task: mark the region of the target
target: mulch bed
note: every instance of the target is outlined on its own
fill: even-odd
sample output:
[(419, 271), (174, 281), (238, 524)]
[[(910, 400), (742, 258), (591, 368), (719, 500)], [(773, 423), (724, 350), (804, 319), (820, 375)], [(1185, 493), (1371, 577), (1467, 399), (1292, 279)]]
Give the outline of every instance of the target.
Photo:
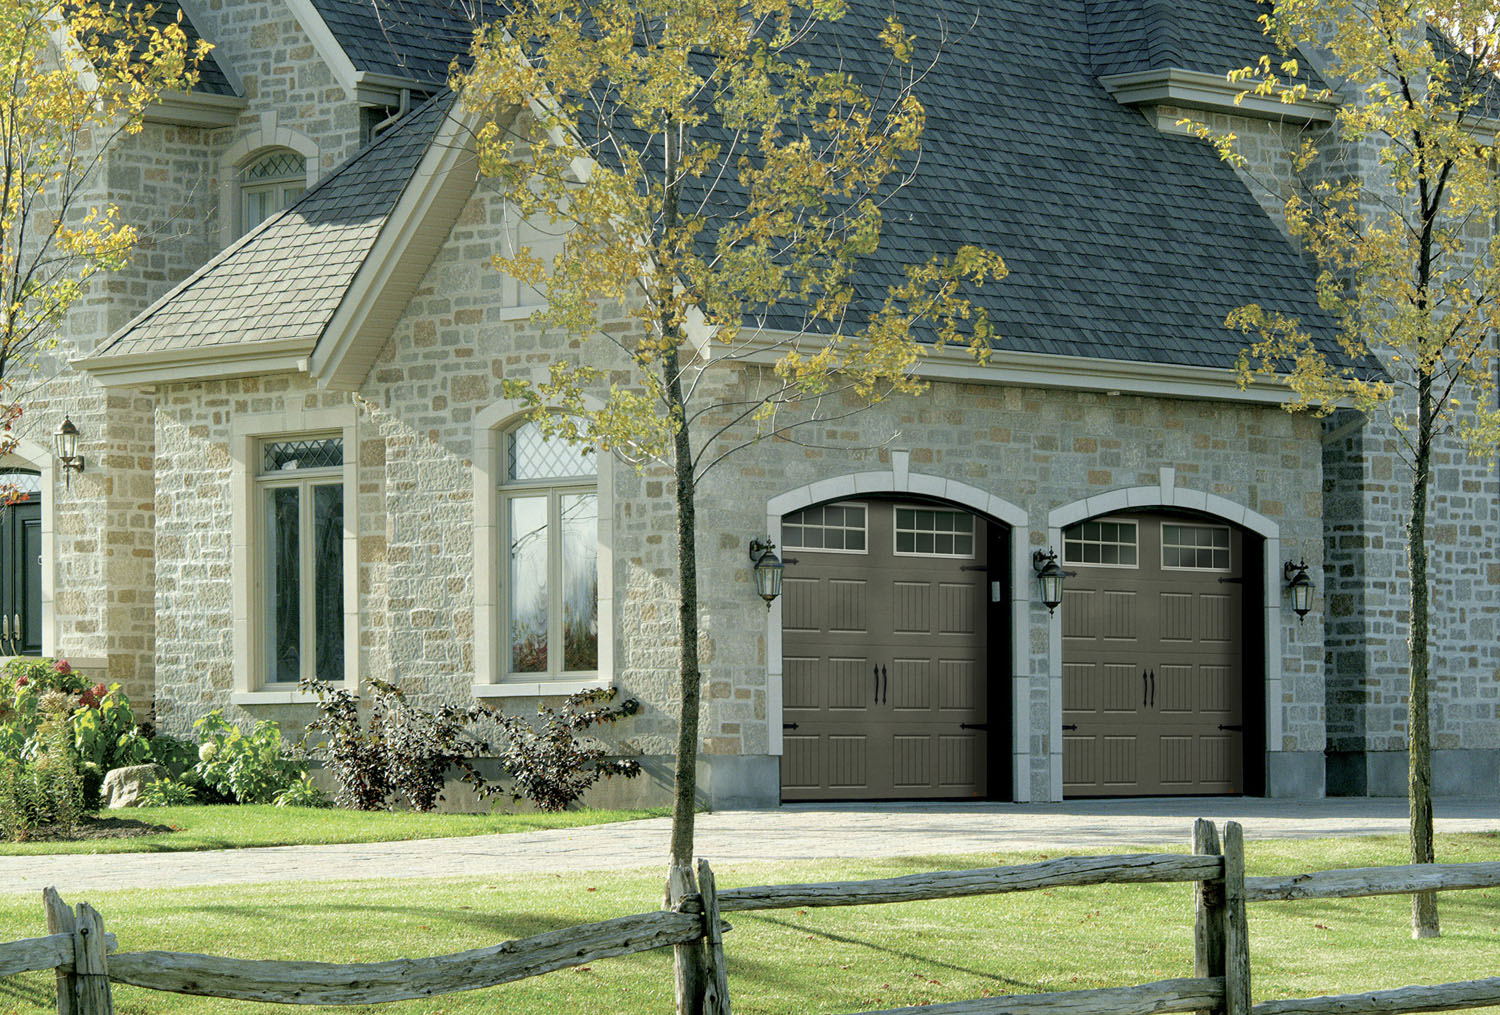
[(170, 826), (128, 818), (107, 817), (86, 819), (70, 829), (60, 826), (43, 826), (28, 831), (25, 841), (79, 841), (126, 838), (167, 833), (176, 830)]

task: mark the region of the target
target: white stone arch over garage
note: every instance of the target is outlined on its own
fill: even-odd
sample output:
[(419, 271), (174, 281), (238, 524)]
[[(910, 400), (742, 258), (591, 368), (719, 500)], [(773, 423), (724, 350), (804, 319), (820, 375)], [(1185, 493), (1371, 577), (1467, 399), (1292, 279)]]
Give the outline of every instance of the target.
[[(1048, 545), (1060, 549), (1063, 529), (1076, 523), (1112, 512), (1143, 508), (1162, 507), (1193, 510), (1215, 516), (1261, 536), (1264, 541), (1264, 602), (1266, 745), (1268, 751), (1280, 750), (1283, 720), (1280, 707), (1282, 688), (1281, 624), (1282, 590), (1280, 530), (1276, 522), (1240, 504), (1213, 494), (1176, 487), (1174, 468), (1162, 467), (1157, 485), (1118, 489), (1062, 505), (1048, 512)], [(1062, 800), (1062, 615), (1054, 613), (1049, 620), (1049, 759), (1051, 800)]]
[[(936, 498), (964, 507), (1012, 527), (1012, 644), (1011, 648), (1012, 726), (1011, 734), (1013, 801), (1025, 802), (1030, 800), (1030, 710), (1029, 601), (1031, 578), (1027, 538), (1028, 516), (1025, 510), (990, 493), (958, 481), (909, 471), (909, 451), (892, 451), (890, 471), (859, 472), (821, 480), (780, 494), (767, 500), (766, 531), (779, 548), (782, 541), (782, 517), (788, 513), (828, 501), (880, 493), (914, 494)], [(767, 716), (771, 756), (781, 756), (783, 749), (782, 601), (772, 602), (767, 621)]]
[(277, 114), (273, 111), (262, 115), (259, 125), (240, 137), (228, 147), (220, 157), (218, 166), (220, 231), (221, 246), (228, 247), (237, 237), (236, 220), (238, 215), (239, 197), (237, 186), (239, 169), (251, 156), (268, 149), (281, 148), (294, 150), (304, 158), (306, 169), (306, 187), (311, 190), (321, 176), (321, 149), (314, 139), (299, 131), (279, 124)]

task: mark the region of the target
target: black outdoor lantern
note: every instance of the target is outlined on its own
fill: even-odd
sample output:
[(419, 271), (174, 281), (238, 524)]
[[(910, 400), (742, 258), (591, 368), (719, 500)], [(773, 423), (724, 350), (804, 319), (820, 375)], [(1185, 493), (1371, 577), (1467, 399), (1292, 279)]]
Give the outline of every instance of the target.
[(1284, 565), (1284, 575), (1288, 590), (1291, 594), (1293, 608), (1301, 621), (1311, 609), (1313, 585), (1307, 573), (1308, 568), (1304, 559), (1297, 564), (1287, 561)]
[(1042, 599), (1050, 614), (1054, 613), (1057, 606), (1061, 604), (1064, 579), (1077, 573), (1065, 571), (1058, 563), (1055, 551), (1050, 549), (1046, 552), (1039, 550), (1034, 552), (1032, 562), (1042, 589)]
[(82, 472), (84, 467), (84, 458), (78, 453), (79, 431), (67, 416), (54, 434), (57, 453), (65, 478), (65, 485), (70, 488), (71, 476), (74, 472)]
[(754, 562), (753, 572), (757, 592), (765, 602), (769, 611), (772, 602), (781, 595), (784, 565), (774, 551), (774, 544), (770, 538), (752, 540), (749, 546), (749, 557)]

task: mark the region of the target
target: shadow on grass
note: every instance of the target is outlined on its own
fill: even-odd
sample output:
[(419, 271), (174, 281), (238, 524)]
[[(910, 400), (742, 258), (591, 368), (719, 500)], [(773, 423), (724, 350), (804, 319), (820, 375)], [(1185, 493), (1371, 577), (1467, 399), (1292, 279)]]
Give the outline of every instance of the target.
[(944, 969), (996, 982), (1010, 988), (1025, 988), (1020, 992), (1033, 993), (1043, 992), (1042, 984), (1010, 978), (994, 972), (945, 962), (930, 955), (894, 948), (879, 941), (838, 934), (816, 928), (762, 915), (745, 913), (739, 916), (760, 923), (773, 925), (842, 944), (865, 948), (893, 956), (915, 961), (927, 966)]

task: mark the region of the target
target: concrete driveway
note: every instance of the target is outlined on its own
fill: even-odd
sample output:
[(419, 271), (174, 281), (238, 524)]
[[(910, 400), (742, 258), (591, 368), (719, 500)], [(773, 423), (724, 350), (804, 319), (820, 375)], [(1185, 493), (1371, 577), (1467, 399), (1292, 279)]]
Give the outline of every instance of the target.
[[(1120, 845), (1155, 846), (1188, 842), (1194, 817), (1241, 821), (1248, 839), (1405, 834), (1408, 820), (1405, 800), (1346, 798), (1311, 801), (1217, 798), (1163, 798), (1019, 805), (990, 804), (794, 805), (771, 810), (717, 812), (698, 815), (697, 852), (718, 865), (764, 861), (983, 853), (1041, 849), (1074, 852)], [(188, 853), (0, 857), (0, 892), (33, 892), (54, 884), (65, 894), (116, 889), (366, 878), (424, 878), (660, 867), (665, 861), (670, 834), (667, 818), (590, 827), (515, 834), (348, 845), (296, 846)], [(1500, 830), (1500, 800), (1441, 800), (1436, 807), (1439, 832)]]

